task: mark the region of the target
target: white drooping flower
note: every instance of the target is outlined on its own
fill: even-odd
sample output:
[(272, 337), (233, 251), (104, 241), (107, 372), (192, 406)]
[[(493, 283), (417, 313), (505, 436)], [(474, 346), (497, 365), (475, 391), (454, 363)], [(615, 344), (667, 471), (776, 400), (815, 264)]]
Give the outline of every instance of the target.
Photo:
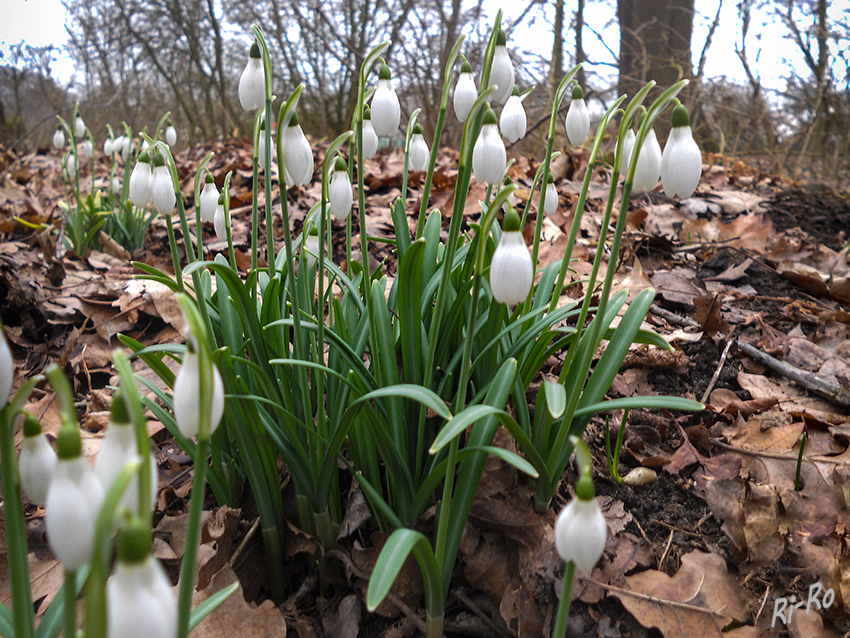
[(595, 498), (584, 500), (577, 497), (571, 501), (567, 507), (562, 510), (557, 519), (555, 529), (555, 538), (556, 548), (561, 557), (566, 561), (573, 561), (579, 570), (586, 573), (590, 572), (599, 560), (605, 547), (607, 536), (607, 524), (604, 516)]
[(65, 145), (65, 136), (64, 132), (61, 127), (58, 127), (54, 134), (52, 141), (54, 147), (61, 150)]
[(333, 171), (328, 188), (328, 196), (331, 212), (337, 220), (344, 220), (349, 216), (353, 200), (353, 195), (351, 182), (347, 170), (347, 166), (345, 162), (340, 156), (335, 161)]
[(41, 504), (45, 502), (50, 482), (57, 458), (54, 451), (43, 432), (38, 420), (34, 416), (27, 414), (24, 420), (24, 437), (18, 462), (21, 486), (32, 503)]
[(174, 146), (177, 142), (177, 133), (176, 129), (173, 125), (169, 125), (166, 129), (165, 134), (165, 139), (166, 143), (170, 146)]
[(111, 188), (112, 192), (116, 195), (120, 193), (121, 189), (121, 182), (117, 176), (111, 179)]
[(553, 176), (549, 173), (546, 186), (546, 192), (544, 206), (544, 210), (545, 214), (551, 216), (556, 212), (559, 200), (559, 196), (555, 186)]
[(14, 377), (14, 361), (7, 341), (2, 331), (2, 327), (0, 324), (0, 409), (6, 404), (10, 395)]
[(129, 190), (131, 200), (135, 206), (142, 208), (146, 207), (151, 197), (152, 183), (152, 170), (150, 162), (150, 156), (146, 153), (141, 153), (138, 158), (130, 177)]
[(661, 167), (662, 153), (654, 129), (650, 129), (646, 136), (642, 145), (638, 159), (634, 177), (633, 188), (639, 191), (651, 191), (657, 184), (661, 174)]
[(198, 348), (207, 346), (198, 344), (194, 335), (187, 330), (187, 347), (182, 366), (175, 380), (173, 404), (174, 416), (181, 433), (188, 438), (195, 436), (201, 431), (200, 417), (202, 400), (210, 421), (204, 424), (203, 429), (207, 436), (211, 436), (217, 428), (223, 415), (224, 407), (224, 390), (222, 378), (216, 366), (210, 361), (208, 374), (212, 387), (207, 389), (203, 396), (200, 387), (201, 359)]
[(430, 159), (430, 151), (427, 144), (424, 139), (422, 128), (417, 121), (410, 140), (409, 155), (409, 170), (422, 171), (427, 170)]
[(171, 174), (161, 154), (157, 152), (154, 157), (153, 161), (154, 167), (152, 176), (151, 197), (155, 208), (160, 215), (166, 216), (170, 216), (176, 204), (176, 195)]
[(495, 113), (489, 107), (484, 116), (482, 128), (473, 150), (473, 172), (478, 183), (501, 184), (506, 167), (506, 150), (499, 132)]
[(73, 176), (76, 172), (77, 166), (76, 162), (76, 158), (73, 153), (74, 152), (69, 152), (65, 159), (65, 167), (69, 175)]
[(315, 226), (311, 224), (305, 244), (306, 253), (305, 257), (308, 269), (311, 269), (317, 262), (319, 254), (319, 250), (323, 248), (320, 244), (318, 230)]
[(222, 193), (217, 203), (213, 217), (213, 221), (217, 239), (220, 241), (226, 241), (227, 237), (228, 223), (228, 216), (224, 204), (224, 194)]
[(109, 156), (113, 154), (115, 150), (117, 150), (114, 146), (114, 141), (112, 137), (107, 137), (104, 142), (103, 147), (103, 151), (105, 155)]
[(263, 108), (265, 104), (265, 81), (264, 68), (262, 63), (260, 50), (256, 41), (251, 46), (248, 62), (240, 78), (238, 89), (240, 102), (244, 110), (251, 110)]
[[(130, 416), (124, 395), (119, 390), (113, 397), (110, 422), (101, 447), (95, 460), (94, 472), (105, 492), (109, 490), (113, 482), (129, 461), (139, 460), (139, 456), (133, 428), (130, 421)], [(132, 478), (121, 500), (121, 508), (125, 508), (133, 512), (137, 512), (139, 495), (138, 490), (138, 475)], [(155, 458), (150, 451), (151, 469), (149, 503), (154, 506), (158, 484)]]
[(686, 199), (692, 196), (700, 180), (702, 167), (702, 156), (700, 150), (693, 137), (689, 121), (689, 115), (686, 107), (680, 104), (673, 111), (671, 119), (672, 123), (672, 128), (662, 155), (661, 176), (663, 187), (668, 197), (677, 197), (681, 199)]
[(453, 96), (453, 104), (456, 116), (460, 122), (465, 122), (478, 95), (478, 93), (473, 75), (471, 66), (468, 61), (464, 60), (455, 88)]
[(629, 128), (625, 134), (623, 142), (623, 149), (620, 166), (620, 172), (623, 176), (627, 174), (630, 161), (636, 138), (636, 136), (633, 129)]
[(82, 117), (78, 115), (75, 119), (75, 136), (77, 140), (82, 139), (85, 135), (86, 130), (86, 126)]
[(514, 69), (508, 52), (506, 46), (506, 33), (500, 29), (497, 38), (490, 74), (488, 88), (495, 85), (498, 87), (489, 99), (494, 102), (498, 102), (504, 104), (513, 93), (514, 85)]
[(372, 122), (375, 132), (378, 137), (392, 136), (397, 131), (400, 120), (400, 106), (398, 97), (393, 87), (390, 69), (386, 64), (382, 64), (379, 71), (379, 78), (376, 89), (371, 102)]
[(84, 156), (88, 158), (93, 158), (94, 148), (93, 143), (90, 139), (86, 139), (83, 143), (81, 149)]
[(374, 157), (377, 152), (379, 144), (379, 140), (371, 120), (371, 109), (367, 104), (364, 109), (364, 115), (362, 132), (363, 146), (363, 155), (364, 159), (370, 159)]
[(583, 91), (579, 85), (575, 85), (572, 92), (572, 100), (566, 118), (566, 130), (570, 143), (575, 146), (581, 146), (586, 141), (590, 128), (590, 118), (588, 109), (583, 96)]
[(507, 101), (501, 112), (500, 121), (500, 130), (502, 134), (509, 142), (514, 143), (523, 138), (525, 135), (527, 127), (527, 118), (525, 110), (519, 95), (518, 90), (514, 89), (514, 94)]
[(130, 151), (132, 144), (132, 140), (129, 136), (122, 135), (115, 139), (113, 146), (113, 150), (120, 153), (123, 159), (126, 161)]
[(209, 222), (213, 222), (216, 208), (220, 194), (211, 173), (207, 172), (205, 179), (205, 184), (200, 195), (200, 216), (202, 221)]
[(528, 295), (531, 288), (533, 276), (533, 267), (531, 257), (520, 228), (520, 218), (512, 207), (504, 216), (502, 235), (492, 257), (490, 268), (490, 285), (493, 296), (498, 302), (514, 305), (524, 301)]
[(106, 587), (107, 615), (107, 638), (176, 638), (178, 631), (178, 608), (171, 584), (160, 563), (151, 554), (151, 533), (148, 527), (136, 518), (118, 531), (118, 557), (113, 575), (108, 579)]
[(291, 185), (306, 185), (312, 181), (314, 164), (312, 149), (300, 126), (297, 114), (294, 114), (284, 135), (283, 143), (284, 161), (284, 169), (288, 175), (287, 182), (291, 177)]
[(91, 559), (96, 519), (105, 494), (86, 458), (82, 456), (82, 446), (79, 431), (74, 426), (62, 426), (57, 437), (57, 459), (45, 501), (45, 524), (49, 543), (54, 553), (65, 569), (71, 571), (77, 570)]

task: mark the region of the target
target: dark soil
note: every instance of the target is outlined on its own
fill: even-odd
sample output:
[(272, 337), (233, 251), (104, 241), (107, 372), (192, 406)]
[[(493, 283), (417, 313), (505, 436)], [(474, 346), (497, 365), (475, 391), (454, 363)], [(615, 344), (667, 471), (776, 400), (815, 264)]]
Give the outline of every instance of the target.
[(768, 213), (776, 230), (780, 231), (793, 228), (800, 228), (818, 241), (834, 249), (840, 248), (847, 241), (847, 232), (850, 222), (850, 201), (847, 194), (839, 195), (827, 187), (820, 185), (812, 185), (802, 189), (793, 189), (780, 192), (768, 202)]

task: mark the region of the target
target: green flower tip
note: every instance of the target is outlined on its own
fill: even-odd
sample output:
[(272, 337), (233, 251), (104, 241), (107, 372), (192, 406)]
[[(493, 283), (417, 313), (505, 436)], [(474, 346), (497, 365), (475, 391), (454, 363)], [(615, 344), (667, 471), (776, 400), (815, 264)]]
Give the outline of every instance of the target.
[(137, 159), (137, 162), (146, 163), (150, 163), (151, 159), (150, 154), (147, 150), (145, 151), (141, 152)]
[(261, 58), (260, 49), (259, 45), (256, 41), (252, 43), (250, 50), (250, 54), (249, 54), (251, 58), (257, 59)]
[(460, 72), (463, 73), (472, 73), (472, 68), (470, 63), (465, 59), (464, 60), (462, 64)]
[[(225, 194), (223, 191), (219, 196), (217, 204), (224, 206), (225, 202)], [(194, 346), (189, 344), (191, 343), (187, 341), (187, 348), (191, 351), (189, 352), (194, 352)]]
[(414, 126), (413, 130), (413, 134), (423, 134), (423, 130), (420, 124), (417, 122)]
[(365, 120), (371, 120), (371, 109), (369, 105), (365, 105), (364, 107), (363, 118)]
[(504, 186), (508, 186), (513, 184), (513, 183), (509, 175), (506, 174), (503, 181)]
[(583, 501), (592, 501), (595, 497), (595, 488), (592, 479), (589, 474), (583, 474), (576, 483), (576, 494), (577, 498)]
[(165, 160), (162, 154), (158, 150), (153, 157), (153, 166), (158, 167), (165, 166)]
[(333, 170), (334, 168), (334, 172), (342, 172), (347, 171), (347, 165), (344, 159), (339, 155), (335, 160)]
[(484, 115), (482, 124), (484, 125), (493, 124), (497, 124), (498, 121), (495, 113), (492, 108), (488, 107)]
[(500, 28), (498, 33), (496, 37), (496, 42), (497, 46), (506, 46), (507, 38), (506, 32)]
[(139, 519), (135, 518), (119, 529), (117, 537), (118, 555), (119, 560), (124, 563), (141, 563), (146, 559), (150, 553), (152, 544), (152, 534), (150, 528)]
[(687, 108), (684, 105), (680, 104), (674, 108), (672, 112), (671, 119), (672, 127), (675, 128), (690, 126), (689, 115)]
[(66, 460), (74, 459), (82, 455), (82, 447), (81, 438), (78, 428), (68, 425), (60, 428), (57, 438), (57, 455), (59, 459)]
[(554, 183), (554, 179), (552, 174), (550, 172), (547, 177), (547, 184), (552, 184)]
[(31, 414), (27, 413), (24, 419), (23, 428), (24, 438), (30, 438), (41, 435), (42, 429), (39, 420)]
[(391, 80), (391, 73), (390, 69), (386, 63), (383, 63), (379, 70), (379, 80)]
[(509, 207), (508, 211), (505, 214), (503, 220), (503, 232), (516, 232), (520, 230), (520, 218), (514, 207)]
[(211, 184), (215, 182), (213, 175), (208, 170), (205, 177), (205, 184)]
[(113, 425), (129, 425), (131, 421), (126, 396), (119, 388), (114, 395), (111, 406), (111, 420)]
[(577, 84), (573, 87), (572, 92), (572, 99), (574, 100), (583, 99), (583, 91), (580, 85)]
[(315, 224), (311, 224), (308, 231), (308, 236), (314, 236), (318, 237), (319, 233), (319, 232)]
[(289, 127), (292, 127), (299, 126), (299, 118), (297, 114), (297, 112), (294, 112), (291, 118), (289, 123)]

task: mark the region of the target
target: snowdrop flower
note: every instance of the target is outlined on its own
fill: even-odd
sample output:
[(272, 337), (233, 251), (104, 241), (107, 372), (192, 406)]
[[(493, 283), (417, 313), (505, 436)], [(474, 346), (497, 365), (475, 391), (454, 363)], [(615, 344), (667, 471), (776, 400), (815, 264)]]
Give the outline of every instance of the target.
[(260, 49), (257, 42), (254, 42), (251, 47), (248, 62), (240, 78), (238, 89), (240, 102), (244, 110), (251, 110), (263, 108), (265, 101), (265, 84), (264, 67), (262, 63)]
[(114, 195), (118, 195), (121, 190), (121, 182), (117, 176), (111, 179), (111, 189)]
[(533, 277), (533, 268), (531, 258), (520, 228), (520, 217), (512, 207), (504, 216), (502, 235), (492, 257), (490, 269), (490, 286), (494, 297), (498, 302), (514, 305), (525, 300), (530, 291)]
[(545, 200), (544, 207), (544, 211), (546, 215), (551, 216), (556, 212), (559, 201), (559, 196), (556, 188), (554, 184), (554, 180), (552, 174), (550, 173), (547, 179)]
[(220, 241), (226, 241), (227, 237), (228, 216), (227, 216), (224, 205), (224, 194), (222, 193), (219, 198), (214, 212), (213, 221), (217, 239)]
[(45, 525), (50, 545), (54, 553), (66, 570), (75, 571), (91, 559), (96, 518), (104, 497), (104, 492), (89, 463), (83, 455), (80, 434), (76, 427), (67, 425), (60, 428), (57, 440), (57, 460), (45, 500)]
[(75, 119), (75, 136), (77, 139), (81, 139), (85, 136), (86, 130), (86, 126), (84, 122), (83, 118), (77, 115)]
[(135, 206), (142, 208), (146, 207), (151, 197), (152, 183), (152, 171), (149, 154), (143, 151), (139, 156), (130, 177), (129, 188), (130, 196), (131, 200)]
[(337, 157), (334, 164), (334, 169), (330, 181), (328, 191), (328, 195), (331, 211), (337, 220), (344, 220), (349, 216), (353, 200), (352, 185), (347, 170), (347, 166), (345, 160), (340, 157)]
[(370, 159), (374, 157), (378, 150), (379, 140), (371, 120), (371, 109), (367, 104), (364, 109), (362, 137), (363, 139), (363, 155), (364, 159)]
[[(112, 403), (110, 423), (95, 462), (94, 473), (105, 492), (109, 490), (113, 482), (128, 462), (138, 460), (139, 456), (126, 398), (120, 390), (115, 393)], [(134, 476), (128, 486), (121, 501), (121, 507), (136, 512), (138, 504), (138, 476)], [(156, 471), (156, 464), (152, 451), (150, 453), (152, 471), (149, 488), (150, 492), (150, 505), (154, 505), (158, 483)]]
[[(595, 498), (592, 482), (589, 476), (582, 476), (576, 486), (577, 497), (571, 501), (567, 507), (562, 510), (557, 519), (555, 529), (555, 541), (557, 551), (566, 562), (573, 561), (578, 569), (583, 572), (590, 572), (600, 559), (606, 543), (607, 535), (607, 522)], [(588, 489), (586, 483), (590, 484)]]
[(566, 118), (566, 128), (569, 141), (574, 146), (581, 146), (586, 141), (590, 127), (590, 118), (588, 109), (583, 96), (583, 89), (577, 84), (573, 87), (572, 94), (572, 100)]
[(700, 150), (693, 137), (689, 121), (689, 116), (686, 106), (679, 104), (673, 111), (671, 119), (672, 128), (663, 152), (661, 166), (661, 177), (665, 192), (668, 197), (678, 197), (683, 200), (691, 197), (700, 180), (702, 167), (702, 158)]
[(177, 131), (173, 125), (169, 124), (165, 132), (165, 139), (166, 143), (170, 146), (174, 146), (177, 142)]
[(32, 503), (41, 504), (45, 502), (53, 470), (57, 459), (56, 454), (42, 431), (40, 423), (34, 416), (27, 414), (25, 418), (23, 427), (24, 437), (19, 458), (19, 469), (21, 486)]
[(627, 174), (632, 152), (635, 144), (636, 136), (633, 129), (629, 128), (626, 133), (623, 142), (623, 150), (620, 167), (620, 172), (623, 176)]
[(422, 128), (417, 121), (410, 140), (409, 151), (409, 170), (422, 171), (427, 170), (430, 158), (430, 151), (427, 144), (424, 139)]
[(517, 89), (515, 88), (512, 96), (507, 101), (501, 112), (500, 121), (500, 128), (502, 135), (512, 143), (513, 143), (524, 137), (527, 129), (527, 117)]
[(494, 111), (488, 108), (484, 115), (482, 128), (473, 150), (473, 170), (476, 180), (480, 183), (500, 184), (502, 180), (506, 166), (506, 150), (499, 133), (496, 117)]
[(306, 185), (312, 180), (314, 164), (312, 149), (300, 126), (297, 114), (293, 114), (283, 139), (284, 161), (284, 168), (288, 175), (285, 180), (293, 185)]
[(0, 408), (2, 408), (8, 401), (12, 386), (14, 377), (14, 361), (7, 341), (2, 331), (2, 324), (0, 324)]
[(506, 33), (500, 29), (497, 38), (490, 74), (488, 88), (495, 85), (499, 88), (489, 97), (492, 101), (504, 104), (513, 93), (514, 83), (514, 70), (506, 46)]
[(152, 176), (151, 197), (155, 208), (160, 215), (171, 215), (176, 203), (176, 195), (171, 174), (168, 168), (165, 164), (165, 159), (158, 151), (154, 156), (153, 161), (154, 167)]
[(460, 122), (465, 122), (478, 95), (473, 75), (471, 66), (468, 61), (464, 60), (455, 88), (453, 96), (453, 103), (456, 116)]
[(634, 176), (633, 189), (640, 191), (650, 191), (657, 185), (661, 172), (662, 153), (654, 129), (650, 129), (645, 138), (638, 157), (636, 170)]
[(311, 269), (317, 263), (319, 252), (324, 247), (320, 245), (318, 229), (312, 223), (305, 243), (306, 252), (305, 257), (308, 269)]
[(379, 71), (379, 78), (376, 90), (372, 99), (371, 108), (373, 117), (372, 122), (377, 137), (391, 136), (397, 131), (400, 120), (400, 106), (398, 97), (393, 87), (390, 69), (386, 64), (382, 64)]
[(82, 153), (85, 157), (89, 158), (93, 157), (94, 150), (93, 143), (90, 139), (86, 139), (82, 145)]
[(74, 152), (69, 152), (66, 157), (65, 161), (65, 165), (67, 172), (71, 175), (75, 175), (77, 167), (76, 162), (76, 158), (73, 153)]
[(105, 155), (109, 156), (113, 154), (115, 150), (113, 138), (107, 137), (104, 142), (103, 147), (103, 151)]
[(122, 158), (126, 161), (132, 145), (132, 140), (130, 137), (122, 135), (114, 141), (113, 147), (116, 151), (120, 151)]
[(205, 184), (200, 196), (199, 212), (202, 221), (213, 222), (216, 208), (220, 195), (211, 172), (207, 172), (205, 179)]
[(60, 125), (57, 129), (54, 134), (52, 141), (54, 147), (61, 150), (65, 145), (65, 135)]
[(147, 151), (150, 147), (150, 145), (148, 141), (143, 139), (140, 150), (143, 152)]
[(178, 631), (178, 608), (171, 584), (160, 563), (151, 554), (151, 531), (140, 519), (133, 519), (118, 531), (118, 557), (114, 573), (107, 582), (106, 589), (108, 638), (176, 638)]
[[(209, 368), (206, 378), (212, 382), (212, 388), (205, 388), (206, 392), (203, 395), (200, 387), (201, 359), (198, 349), (207, 345), (198, 343), (194, 335), (187, 330), (187, 347), (182, 366), (175, 381), (173, 404), (174, 415), (179, 429), (185, 437), (190, 438), (197, 435), (203, 430), (203, 434), (208, 437), (215, 432), (223, 416), (224, 404), (224, 390), (222, 378), (218, 370), (207, 357)], [(202, 425), (200, 421), (201, 401), (205, 403), (206, 411), (210, 421)]]

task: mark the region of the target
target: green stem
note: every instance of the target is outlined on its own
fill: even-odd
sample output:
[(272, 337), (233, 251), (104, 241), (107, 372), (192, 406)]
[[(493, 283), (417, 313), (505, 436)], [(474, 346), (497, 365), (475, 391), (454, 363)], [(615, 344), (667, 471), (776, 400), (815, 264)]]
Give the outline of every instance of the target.
[(562, 592), (557, 613), (555, 627), (552, 634), (552, 638), (562, 638), (566, 636), (567, 620), (568, 620), (571, 601), (571, 595), (575, 572), (575, 565), (573, 561), (568, 561), (565, 569)]
[(210, 448), (210, 440), (206, 438), (198, 439), (194, 461), (194, 474), (184, 550), (180, 575), (178, 607), (178, 638), (186, 638), (189, 632), (189, 624), (195, 580), (198, 546), (200, 542), (201, 520), (205, 497), (205, 478), (207, 470), (207, 458)]
[(11, 408), (7, 405), (0, 410), (0, 456), (3, 460), (0, 464), (0, 483), (3, 489), (6, 545), (9, 568), (8, 575), (11, 582), (11, 596), (13, 623), (16, 638), (31, 638), (35, 633), (27, 546), (20, 482), (12, 428), (13, 421)]
[(444, 617), (443, 615), (433, 616), (426, 612), (425, 633), (425, 638), (442, 638), (443, 634), (443, 625)]
[[(266, 124), (265, 128), (262, 132), (265, 137), (265, 166), (269, 168), (264, 173), (265, 216), (267, 247), (267, 261), (270, 276), (273, 271), (276, 257), (273, 227), (272, 194), (271, 196), (271, 148), (271, 128), (272, 100), (268, 94), (265, 102)], [(289, 234), (289, 228), (284, 226), (284, 234)], [(283, 165), (279, 167), (283, 173)]]
[(76, 570), (64, 570), (64, 603), (63, 608), (65, 629), (64, 634), (65, 638), (74, 638), (76, 635), (76, 600), (77, 596), (76, 579)]

